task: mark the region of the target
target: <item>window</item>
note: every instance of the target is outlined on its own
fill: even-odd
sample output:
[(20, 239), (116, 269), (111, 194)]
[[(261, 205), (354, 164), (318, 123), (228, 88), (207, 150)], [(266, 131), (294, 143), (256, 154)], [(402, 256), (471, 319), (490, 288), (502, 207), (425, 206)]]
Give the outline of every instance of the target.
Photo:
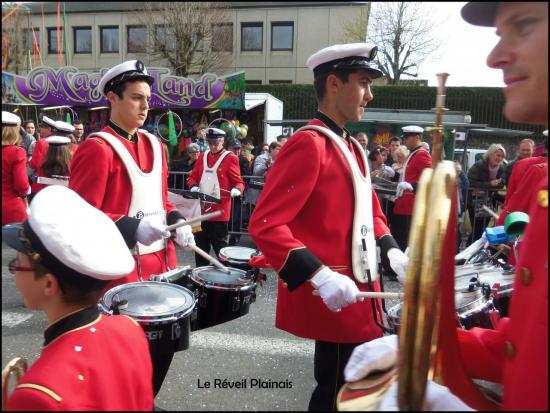
[(290, 80), (270, 80), (269, 83), (270, 84), (276, 85), (277, 84), (292, 84), (292, 81)]
[[(57, 28), (49, 28), (47, 29), (48, 33), (48, 54), (56, 54), (58, 53)], [(63, 42), (63, 29), (60, 29), (60, 35), (59, 37), (62, 44), (62, 53), (65, 53)]]
[(101, 49), (101, 53), (119, 53), (119, 30), (118, 26), (104, 26), (100, 28)]
[(91, 27), (73, 27), (74, 41), (74, 54), (81, 53), (92, 53), (92, 31)]
[(233, 23), (222, 23), (224, 24), (212, 25), (212, 50), (217, 52), (221, 51), (228, 52), (233, 52)]
[[(24, 48), (25, 52), (29, 49), (32, 53), (34, 50), (34, 41), (33, 30), (31, 29), (24, 29)], [(34, 28), (34, 32), (39, 46), (40, 44), (40, 33), (39, 28)]]
[(293, 51), (293, 32), (294, 22), (278, 22), (276, 23), (272, 23), (271, 28), (271, 50), (275, 51), (278, 50)]
[(165, 26), (155, 26), (156, 36), (157, 40), (158, 38), (158, 43), (155, 47), (156, 51), (160, 51), (161, 44), (165, 49), (165, 50), (170, 52), (175, 50), (175, 46), (176, 40), (174, 31), (169, 29)]
[(263, 23), (242, 23), (241, 30), (241, 51), (263, 51)]
[(143, 53), (146, 51), (147, 31), (145, 26), (127, 26), (127, 53)]

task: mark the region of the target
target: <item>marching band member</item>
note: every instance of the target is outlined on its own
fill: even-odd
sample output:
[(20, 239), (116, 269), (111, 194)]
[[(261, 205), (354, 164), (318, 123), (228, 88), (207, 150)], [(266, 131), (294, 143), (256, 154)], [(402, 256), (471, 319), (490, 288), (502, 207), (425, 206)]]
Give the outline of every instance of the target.
[[(208, 151), (201, 153), (187, 181), (192, 192), (201, 192), (221, 200), (221, 204), (209, 204), (201, 203), (201, 209), (203, 213), (224, 210), (222, 215), (201, 222), (202, 231), (196, 232), (196, 245), (203, 250), (209, 252), (211, 247), (214, 249), (216, 256), (220, 256), (218, 251), (227, 246), (228, 224), (230, 218), (232, 198), (241, 196), (244, 191), (244, 184), (240, 171), (239, 159), (234, 153), (223, 148), (225, 132), (216, 128), (206, 128), (206, 139), (209, 147)], [(197, 267), (209, 265), (208, 261), (195, 252), (195, 261)]]
[[(469, 330), (457, 329), (462, 359), (471, 377), (503, 383), (503, 398), (502, 409), (511, 411), (532, 410), (548, 411), (548, 175), (540, 181), (531, 183), (534, 189), (529, 210), (530, 222), (527, 226), (522, 247), (519, 254), (510, 306), (510, 317), (501, 319), (495, 330), (476, 328)], [(469, 23), (481, 26), (496, 27), (500, 39), (486, 61), (490, 67), (502, 69), (506, 86), (504, 90), (506, 101), (504, 112), (507, 119), (513, 122), (548, 125), (548, 3), (542, 2), (469, 2), (462, 9), (462, 16)], [(346, 381), (356, 381), (374, 369), (388, 368), (396, 362), (397, 342), (395, 335), (358, 346), (345, 369)], [(426, 410), (441, 410), (441, 402), (450, 410), (463, 410), (468, 408), (445, 388), (438, 386), (437, 405), (427, 403)], [(387, 395), (388, 400), (385, 406), (395, 404), (395, 391)], [(427, 393), (434, 384), (429, 383)], [(429, 393), (427, 399), (433, 400)]]
[[(136, 270), (126, 277), (110, 282), (108, 289), (117, 285), (142, 279), (148, 281), (151, 274), (160, 274), (176, 267), (177, 261), (175, 247), (166, 228), (184, 218), (168, 200), (167, 183), (167, 167), (165, 153), (159, 139), (140, 128), (146, 120), (151, 96), (151, 85), (154, 81), (140, 60), (130, 60), (115, 66), (107, 71), (98, 84), (99, 92), (107, 98), (111, 109), (109, 122), (102, 131), (91, 133), (76, 151), (71, 163), (71, 178), (68, 185), (93, 206), (101, 210), (114, 220), (136, 261)], [(154, 395), (158, 393), (175, 353), (161, 353), (154, 361)], [(186, 225), (176, 229), (176, 242), (184, 248), (188, 243), (195, 244), (191, 227)]]
[(101, 291), (111, 280), (123, 277), (134, 269), (134, 261), (122, 237), (110, 218), (97, 209), (91, 206), (74, 192), (63, 186), (51, 185), (39, 192), (31, 204), (29, 218), (23, 223), (7, 225), (2, 228), (2, 240), (17, 252), (17, 256), (8, 266), (26, 307), (44, 312), (49, 323), (44, 332), (44, 346), (39, 357), (21, 379), (7, 401), (6, 408), (11, 411), (94, 410), (153, 410), (152, 366), (148, 351), (149, 345), (142, 327), (129, 317), (122, 315), (107, 316), (100, 314), (97, 305)]
[(2, 111), (2, 225), (15, 222), (23, 222), (27, 217), (27, 206), (25, 198), (30, 191), (29, 181), (27, 176), (26, 167), (26, 152), (22, 146), (22, 141), (19, 131), (19, 127), (21, 120), (18, 116), (10, 112)]
[[(404, 276), (408, 258), (399, 249), (388, 228), (376, 194), (372, 188), (365, 153), (359, 144), (344, 127), (347, 121), (359, 121), (367, 103), (374, 99), (369, 86), (372, 80), (383, 74), (370, 66), (377, 47), (363, 43), (330, 46), (317, 52), (308, 59), (307, 64), (314, 74), (314, 83), (319, 109), (305, 130), (298, 131), (282, 148), (270, 172), (249, 225), (250, 235), (279, 274), (276, 316), (276, 327), (298, 336), (315, 340), (314, 373), (317, 384), (309, 404), (309, 410), (334, 410), (337, 390), (343, 382), (343, 368), (354, 347), (360, 342), (380, 337), (383, 331), (375, 324), (374, 303), (369, 300), (356, 303), (356, 293), (370, 290), (364, 279), (367, 273), (374, 279), (378, 269), (376, 253), (377, 243), (400, 277)], [(318, 289), (320, 297), (312, 296), (313, 289)], [(371, 287), (377, 291), (379, 287), (375, 280)]]
[(429, 152), (423, 144), (421, 140), (424, 129), (418, 126), (404, 126), (403, 129), (402, 143), (409, 149), (410, 153), (405, 161), (397, 188), (396, 194), (397, 198), (394, 205), (393, 214), (392, 231), (399, 246), (403, 251), (406, 249), (409, 235), (411, 221), (415, 199), (415, 192), (417, 188), (417, 184), (424, 169), (432, 167), (432, 160)]
[[(158, 139), (140, 128), (146, 120), (151, 96), (150, 87), (154, 80), (149, 74), (141, 61), (131, 60), (115, 66), (107, 71), (98, 84), (99, 92), (107, 98), (111, 107), (110, 121), (101, 132), (91, 133), (75, 153), (71, 165), (71, 176), (69, 187), (78, 193), (93, 206), (103, 211), (114, 220), (130, 249), (132, 249), (138, 265), (135, 271), (127, 277), (110, 284), (109, 289), (119, 284), (140, 280), (138, 272), (145, 281), (152, 274), (160, 274), (178, 265), (174, 246), (165, 227), (184, 218), (167, 199), (167, 168), (164, 152)], [(191, 228), (187, 225), (177, 229), (176, 241), (183, 246), (188, 242), (194, 243)]]

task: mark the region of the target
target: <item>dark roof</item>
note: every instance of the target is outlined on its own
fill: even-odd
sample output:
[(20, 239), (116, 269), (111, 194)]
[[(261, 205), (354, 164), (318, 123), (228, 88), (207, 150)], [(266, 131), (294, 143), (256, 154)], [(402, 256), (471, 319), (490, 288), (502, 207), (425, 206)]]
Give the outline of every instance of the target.
[[(294, 7), (321, 7), (348, 6), (360, 6), (368, 4), (370, 2), (358, 1), (340, 1), (328, 2), (316, 1), (312, 2), (304, 1), (297, 1), (295, 2), (228, 2), (226, 3), (229, 8), (260, 8), (283, 7), (289, 8)], [(141, 6), (136, 5), (136, 2), (65, 2), (65, 13), (90, 13), (135, 11), (139, 10)], [(22, 2), (21, 4), (30, 10), (32, 14), (41, 14), (40, 2)], [(53, 14), (57, 13), (57, 2), (43, 2), (43, 6), (44, 14)], [(2, 7), (6, 8), (6, 3), (2, 2)], [(12, 3), (9, 7), (14, 7)]]

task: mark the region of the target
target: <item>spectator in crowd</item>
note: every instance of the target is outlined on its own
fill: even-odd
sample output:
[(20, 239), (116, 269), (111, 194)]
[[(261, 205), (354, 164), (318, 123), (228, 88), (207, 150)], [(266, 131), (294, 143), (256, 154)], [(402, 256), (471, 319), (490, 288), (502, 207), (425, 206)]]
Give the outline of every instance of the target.
[(399, 137), (395, 136), (390, 139), (390, 142), (389, 155), (387, 160), (386, 163), (388, 166), (392, 166), (397, 160), (395, 156), (395, 150), (399, 147), (401, 146), (401, 141)]
[(74, 138), (74, 142), (72, 143), (79, 144), (82, 142), (84, 134), (84, 126), (81, 120), (78, 119), (74, 120), (73, 125), (75, 129), (73, 133)]
[(395, 174), (392, 181), (399, 182), (400, 174), (402, 173), (405, 162), (410, 152), (407, 147), (403, 145), (399, 145), (393, 152), (393, 156), (397, 159), (392, 165), (392, 167), (395, 172)]
[[(242, 196), (232, 199), (231, 220), (231, 225), (229, 229), (230, 233), (229, 242), (230, 246), (236, 245), (240, 240), (241, 222), (246, 219), (243, 215), (242, 202)], [(240, 141), (233, 139), (228, 142), (227, 148), (237, 156), (239, 160), (240, 172), (242, 177), (251, 175), (248, 159), (242, 154), (242, 147)], [(248, 183), (248, 179), (242, 178), (245, 185), (245, 192)]]
[(33, 153), (34, 147), (36, 143), (34, 122), (29, 120), (25, 121), (20, 129), (20, 133), (22, 138), (22, 142), (27, 154), (27, 159), (31, 158)]
[[(207, 128), (206, 137), (210, 150), (201, 154), (188, 180), (190, 190), (194, 192), (200, 192), (221, 200), (221, 204), (212, 204), (207, 207), (203, 201), (201, 205), (202, 213), (223, 210), (222, 215), (201, 222), (202, 231), (198, 232), (195, 236), (197, 246), (209, 253), (212, 246), (216, 255), (219, 256), (219, 251), (227, 246), (228, 224), (230, 218), (232, 198), (240, 197), (244, 191), (244, 184), (240, 171), (239, 160), (235, 154), (223, 148), (225, 132), (216, 128)], [(196, 267), (210, 265), (208, 261), (199, 254), (195, 254)]]
[(281, 144), (281, 148), (288, 140), (288, 137), (284, 135), (280, 135), (275, 139)]
[(368, 154), (369, 166), (371, 173), (371, 177), (378, 178), (386, 180), (390, 180), (395, 176), (395, 171), (390, 167), (385, 164), (388, 156), (388, 150), (384, 147), (379, 145)]
[(507, 187), (514, 167), (517, 161), (528, 158), (533, 157), (535, 145), (535, 142), (531, 139), (527, 138), (520, 141), (518, 153), (515, 159), (509, 162), (506, 168), (504, 176), (504, 182)]
[(23, 222), (27, 217), (27, 207), (26, 196), (30, 192), (30, 188), (26, 168), (26, 154), (25, 150), (22, 146), (21, 136), (19, 132), (21, 120), (17, 115), (9, 112), (2, 111), (2, 225), (15, 222)]
[(464, 217), (464, 212), (466, 208), (466, 202), (469, 184), (468, 178), (466, 174), (462, 169), (461, 161), (455, 160), (454, 162), (455, 168), (457, 175), (457, 201), (458, 199), (457, 212), (458, 217), (457, 224), (457, 242), (456, 246), (458, 254), (462, 240), (462, 235), (461, 230), (462, 224)]
[(105, 214), (90, 205), (75, 193), (65, 187), (54, 185), (42, 190), (31, 204), (29, 219), (22, 223), (2, 227), (2, 240), (18, 254), (8, 265), (15, 284), (27, 309), (42, 311), (48, 324), (44, 332), (44, 346), (39, 357), (18, 381), (18, 385), (7, 400), (6, 411), (153, 411), (152, 366), (147, 338), (141, 326), (127, 316), (100, 314), (97, 304), (103, 289), (110, 280), (122, 277), (132, 271), (134, 264), (131, 254), (115, 225)]
[(168, 178), (168, 187), (171, 188), (188, 190), (187, 178), (192, 171), (200, 154), (200, 149), (198, 143), (191, 143), (186, 148), (183, 158), (179, 161), (173, 161), (172, 164), (171, 171), (178, 172), (182, 172), (186, 173), (182, 175), (178, 174), (170, 174)]
[(358, 141), (361, 145), (365, 153), (368, 158), (369, 153), (368, 144), (368, 138), (365, 132), (358, 132), (356, 135), (357, 142)]
[(496, 210), (498, 201), (503, 201), (503, 198), (495, 191), (504, 188), (504, 176), (506, 167), (503, 162), (506, 156), (506, 152), (503, 146), (499, 144), (492, 144), (481, 159), (474, 164), (468, 171), (468, 177), (471, 189), (469, 195), (467, 204), (472, 230), (468, 244), (480, 238), (491, 217), (489, 213), (484, 211), (482, 207), (484, 205), (492, 210)]
[(196, 133), (196, 137), (194, 141), (194, 143), (195, 143), (199, 146), (200, 152), (204, 152), (208, 150), (208, 144), (206, 140), (205, 141), (206, 133), (206, 129), (202, 128), (199, 128)]
[(255, 159), (255, 155), (253, 154), (254, 146), (251, 139), (245, 139), (242, 143), (242, 147), (241, 154), (247, 159), (248, 163), (248, 169), (250, 173), (252, 172), (254, 159)]
[(265, 177), (268, 170), (273, 165), (282, 146), (277, 140), (268, 144), (268, 152), (260, 155), (255, 159), (252, 175), (260, 178), (257, 182), (252, 178), (250, 182), (245, 197), (246, 202), (250, 204), (252, 211), (256, 205), (265, 181)]
[(269, 145), (267, 144), (262, 144), (259, 151), (258, 155), (259, 155), (270, 152), (269, 151)]

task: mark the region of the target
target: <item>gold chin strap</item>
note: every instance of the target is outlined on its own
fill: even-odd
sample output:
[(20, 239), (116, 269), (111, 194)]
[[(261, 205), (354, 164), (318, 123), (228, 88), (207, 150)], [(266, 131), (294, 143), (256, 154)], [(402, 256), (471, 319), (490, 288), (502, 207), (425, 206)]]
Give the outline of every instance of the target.
[(27, 369), (27, 361), (22, 357), (16, 357), (6, 364), (2, 371), (2, 410), (5, 410), (5, 405), (9, 396), (9, 389), (10, 377), (15, 376), (16, 381), (15, 386), (17, 383), (25, 373)]

